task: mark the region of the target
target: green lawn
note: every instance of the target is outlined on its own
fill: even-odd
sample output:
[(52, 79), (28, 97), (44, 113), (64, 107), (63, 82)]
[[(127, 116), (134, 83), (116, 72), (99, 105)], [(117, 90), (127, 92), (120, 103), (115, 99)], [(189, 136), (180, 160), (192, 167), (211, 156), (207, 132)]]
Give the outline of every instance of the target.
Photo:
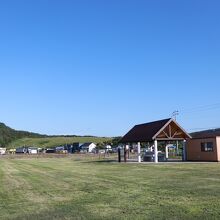
[(207, 164), (162, 164), (158, 165), (150, 164), (121, 164), (108, 162), (95, 158), (87, 159), (77, 156), (62, 158), (40, 158), (0, 159), (0, 219), (92, 219), (96, 220), (101, 219), (174, 219), (178, 220), (183, 219), (220, 219), (220, 165), (215, 163)]

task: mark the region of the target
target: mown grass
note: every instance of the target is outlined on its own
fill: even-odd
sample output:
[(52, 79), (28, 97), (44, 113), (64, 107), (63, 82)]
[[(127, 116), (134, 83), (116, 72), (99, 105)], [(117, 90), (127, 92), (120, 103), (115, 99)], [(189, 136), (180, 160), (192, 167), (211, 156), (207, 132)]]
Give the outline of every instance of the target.
[(40, 158), (0, 159), (0, 219), (113, 219), (174, 219), (178, 220), (183, 219), (220, 219), (220, 165), (215, 163), (207, 164), (162, 164), (158, 165), (150, 164), (123, 164), (113, 163), (95, 158), (91, 159), (84, 159), (81, 157), (73, 156), (64, 158)]
[(18, 139), (8, 144), (7, 148), (14, 148), (22, 146), (29, 146), (44, 147), (42, 148), (48, 147), (61, 146), (59, 145), (71, 144), (75, 142), (84, 143), (88, 142), (101, 143), (112, 140), (112, 138), (98, 137), (47, 137), (45, 138), (28, 138)]

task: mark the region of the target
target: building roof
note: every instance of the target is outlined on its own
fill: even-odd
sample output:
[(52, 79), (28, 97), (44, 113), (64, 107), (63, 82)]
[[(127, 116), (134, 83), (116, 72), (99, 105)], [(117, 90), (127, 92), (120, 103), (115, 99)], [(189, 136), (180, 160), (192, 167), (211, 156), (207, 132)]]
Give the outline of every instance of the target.
[(180, 126), (176, 121), (171, 118), (166, 119), (147, 123), (134, 126), (119, 142), (122, 143), (143, 142), (150, 142), (156, 139), (159, 140), (180, 140), (192, 137), (182, 128)]
[(132, 128), (120, 141), (121, 143), (132, 142), (145, 142), (152, 141), (155, 134), (171, 120), (171, 118), (166, 119), (162, 120), (137, 125)]
[(94, 143), (91, 142), (87, 142), (89, 143), (85, 143), (80, 146), (82, 147), (88, 147), (92, 144)]
[(220, 136), (220, 128), (216, 129), (214, 129), (201, 131), (197, 132), (191, 133), (191, 135), (193, 139), (208, 138), (216, 138), (214, 137)]

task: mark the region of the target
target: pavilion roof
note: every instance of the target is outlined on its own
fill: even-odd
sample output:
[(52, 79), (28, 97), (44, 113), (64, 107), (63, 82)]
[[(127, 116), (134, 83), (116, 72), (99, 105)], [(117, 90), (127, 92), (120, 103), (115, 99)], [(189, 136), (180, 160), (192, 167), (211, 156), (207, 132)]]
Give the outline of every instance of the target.
[[(187, 138), (191, 138), (189, 134), (175, 122), (172, 118), (167, 118), (169, 119), (158, 120), (160, 121), (155, 121), (143, 124), (135, 125), (120, 141), (120, 143), (142, 142), (149, 142), (154, 140), (158, 138), (162, 138), (172, 140), (170, 139), (178, 138), (182, 139)], [(172, 124), (172, 127), (175, 127), (175, 130), (170, 128), (170, 137), (169, 136), (169, 131), (167, 131), (169, 125), (170, 127)]]

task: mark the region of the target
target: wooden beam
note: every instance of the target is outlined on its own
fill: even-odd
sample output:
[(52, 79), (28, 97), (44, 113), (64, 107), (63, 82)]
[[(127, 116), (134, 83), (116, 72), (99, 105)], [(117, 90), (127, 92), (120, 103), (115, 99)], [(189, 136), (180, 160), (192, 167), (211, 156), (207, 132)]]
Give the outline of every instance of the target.
[(169, 136), (164, 130), (163, 132), (168, 139), (169, 137)]
[(172, 136), (172, 139), (178, 132), (177, 130)]
[[(158, 139), (157, 136), (162, 133), (165, 129), (166, 128), (170, 125), (171, 122), (175, 124), (173, 125), (176, 125), (180, 131), (182, 131), (183, 136), (186, 135), (184, 136), (188, 138), (192, 138), (176, 121), (175, 120), (171, 119), (170, 119), (157, 133), (153, 136), (152, 140)], [(179, 141), (180, 140), (184, 140), (184, 138), (178, 138)], [(172, 133), (170, 137), (171, 139), (172, 137)], [(170, 134), (172, 131), (171, 129)], [(177, 140), (177, 139), (173, 139), (176, 140)]]
[(169, 136), (171, 139), (172, 135), (172, 131), (170, 123), (169, 125)]

